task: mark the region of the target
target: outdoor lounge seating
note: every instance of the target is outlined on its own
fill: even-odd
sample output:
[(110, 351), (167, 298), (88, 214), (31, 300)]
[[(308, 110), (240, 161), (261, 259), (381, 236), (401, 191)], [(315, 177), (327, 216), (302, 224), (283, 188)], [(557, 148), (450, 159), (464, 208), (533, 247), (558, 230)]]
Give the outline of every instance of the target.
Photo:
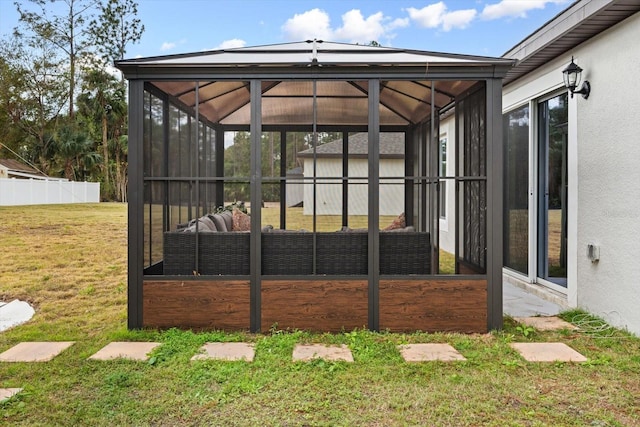
[[(366, 231), (338, 232), (322, 232), (314, 233), (303, 231), (279, 231), (264, 232), (261, 239), (262, 249), (262, 275), (314, 275), (314, 238), (315, 240), (315, 275), (366, 275), (368, 271), (368, 237)], [(197, 234), (198, 246), (198, 275), (250, 275), (249, 249), (250, 241), (250, 232), (205, 232)], [(430, 273), (430, 236), (428, 232), (403, 231), (380, 231), (380, 274), (407, 275)], [(163, 269), (165, 275), (192, 275), (195, 271), (195, 255), (196, 233), (173, 231), (164, 233), (164, 260)]]

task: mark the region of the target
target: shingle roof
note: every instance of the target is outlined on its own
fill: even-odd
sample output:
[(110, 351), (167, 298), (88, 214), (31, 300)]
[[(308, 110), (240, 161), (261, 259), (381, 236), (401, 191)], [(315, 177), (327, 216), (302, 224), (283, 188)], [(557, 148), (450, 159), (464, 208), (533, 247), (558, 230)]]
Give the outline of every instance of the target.
[(5, 167), (11, 172), (17, 172), (30, 174), (42, 176), (47, 176), (37, 170), (18, 161), (13, 159), (0, 159), (0, 165)]
[[(380, 132), (380, 158), (404, 158), (404, 133), (396, 132)], [(362, 158), (368, 156), (368, 134), (365, 132), (354, 134), (349, 137), (348, 152), (349, 157), (358, 157)], [(342, 157), (343, 151), (343, 147), (342, 140), (340, 139), (325, 144), (319, 145), (316, 150), (317, 156), (326, 158), (333, 157)], [(313, 149), (308, 149), (298, 153), (298, 157), (313, 157)]]

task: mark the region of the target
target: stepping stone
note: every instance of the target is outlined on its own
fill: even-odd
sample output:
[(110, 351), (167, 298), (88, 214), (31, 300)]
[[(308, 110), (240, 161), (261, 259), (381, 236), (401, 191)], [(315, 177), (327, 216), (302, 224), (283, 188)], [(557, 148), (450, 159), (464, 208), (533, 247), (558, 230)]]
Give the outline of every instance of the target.
[(96, 353), (88, 358), (90, 359), (99, 360), (127, 359), (132, 360), (145, 361), (149, 358), (148, 354), (160, 344), (155, 342), (113, 342), (108, 344)]
[(255, 353), (253, 344), (238, 342), (217, 342), (213, 343), (207, 343), (200, 349), (203, 353), (194, 355), (190, 360), (217, 360), (234, 361), (243, 360), (249, 362), (253, 362)]
[(540, 331), (544, 331), (561, 330), (565, 329), (570, 330), (578, 330), (579, 328), (574, 325), (559, 318), (555, 316), (536, 316), (534, 317), (514, 317), (514, 320), (520, 323), (534, 328)]
[(73, 342), (23, 342), (0, 354), (0, 361), (5, 362), (45, 362), (51, 360), (69, 347), (75, 343)]
[(351, 352), (347, 346), (343, 344), (338, 346), (336, 345), (331, 346), (319, 344), (312, 344), (308, 345), (295, 345), (293, 353), (293, 361), (310, 361), (314, 359), (322, 359), (328, 361), (340, 361), (353, 362), (354, 360)]
[(20, 388), (0, 388), (0, 403), (1, 403), (8, 400), (12, 397), (19, 393), (24, 389)]
[(426, 343), (422, 344), (417, 344), (403, 345), (399, 346), (400, 353), (406, 362), (442, 361), (465, 361), (466, 359), (456, 350), (450, 344), (432, 343)]
[(519, 352), (524, 359), (530, 362), (583, 362), (587, 361), (587, 358), (563, 343), (511, 343), (510, 346), (514, 349)]

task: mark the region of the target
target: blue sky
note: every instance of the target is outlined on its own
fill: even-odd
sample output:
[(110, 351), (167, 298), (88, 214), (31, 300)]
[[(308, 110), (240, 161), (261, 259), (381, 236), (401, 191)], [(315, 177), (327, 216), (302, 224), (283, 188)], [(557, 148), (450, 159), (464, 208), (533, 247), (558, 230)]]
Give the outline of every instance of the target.
[[(139, 0), (139, 16), (146, 28), (140, 43), (129, 47), (127, 58), (193, 52), (221, 48), (259, 45), (298, 41), (314, 38), (330, 41), (365, 44), (374, 39), (385, 46), (433, 51), (493, 56), (500, 56), (571, 4), (571, 0), (371, 0), (366, 1), (334, 0), (315, 1), (301, 0)], [(8, 35), (19, 21), (13, 0), (0, 0), (0, 36)]]

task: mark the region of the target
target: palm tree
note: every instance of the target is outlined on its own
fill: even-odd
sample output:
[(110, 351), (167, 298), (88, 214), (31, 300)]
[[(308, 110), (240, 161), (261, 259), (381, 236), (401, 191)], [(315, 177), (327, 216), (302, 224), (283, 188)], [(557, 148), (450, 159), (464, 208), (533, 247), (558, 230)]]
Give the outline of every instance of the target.
[(92, 168), (101, 160), (100, 155), (93, 150), (93, 144), (84, 132), (80, 132), (69, 125), (64, 125), (59, 132), (55, 142), (56, 156), (62, 165), (65, 178), (72, 180), (84, 179), (89, 175)]

